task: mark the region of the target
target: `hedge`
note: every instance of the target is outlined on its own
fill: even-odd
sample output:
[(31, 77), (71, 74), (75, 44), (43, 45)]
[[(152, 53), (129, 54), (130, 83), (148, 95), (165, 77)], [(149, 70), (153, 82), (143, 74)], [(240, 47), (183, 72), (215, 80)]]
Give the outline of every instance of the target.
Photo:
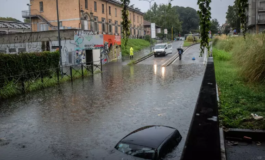
[(0, 86), (2, 86), (4, 82), (10, 81), (13, 79), (12, 77), (20, 76), (24, 74), (31, 75), (24, 78), (30, 79), (35, 77), (34, 74), (28, 74), (31, 73), (38, 73), (42, 71), (47, 70), (46, 71), (52, 68), (57, 68), (59, 65), (59, 59), (60, 57), (59, 52), (43, 52), (39, 53), (31, 53), (11, 54), (0, 54)]

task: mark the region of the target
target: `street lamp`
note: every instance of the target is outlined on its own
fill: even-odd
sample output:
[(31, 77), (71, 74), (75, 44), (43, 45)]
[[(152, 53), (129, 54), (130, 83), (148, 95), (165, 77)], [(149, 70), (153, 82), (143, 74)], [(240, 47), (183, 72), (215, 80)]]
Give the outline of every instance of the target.
[(30, 19), (31, 31), (32, 33), (32, 28), (31, 15), (31, 4), (27, 4), (27, 5), (29, 8), (29, 13)]

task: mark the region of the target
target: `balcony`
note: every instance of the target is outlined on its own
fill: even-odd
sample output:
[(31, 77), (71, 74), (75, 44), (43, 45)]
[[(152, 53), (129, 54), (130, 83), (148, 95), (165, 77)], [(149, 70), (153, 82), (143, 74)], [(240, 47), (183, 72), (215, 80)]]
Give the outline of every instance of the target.
[(31, 16), (30, 17), (30, 12), (28, 11), (22, 11), (22, 17), (25, 18), (30, 18)]
[(265, 12), (265, 7), (258, 7), (258, 12), (260, 13)]
[(265, 19), (261, 20), (258, 20), (258, 24), (265, 24)]

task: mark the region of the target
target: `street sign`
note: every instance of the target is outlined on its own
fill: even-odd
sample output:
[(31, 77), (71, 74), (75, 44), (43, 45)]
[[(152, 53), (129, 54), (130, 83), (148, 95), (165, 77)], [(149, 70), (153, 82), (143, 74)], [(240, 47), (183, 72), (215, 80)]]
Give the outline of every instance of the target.
[(156, 38), (156, 30), (155, 23), (151, 23), (151, 38)]
[(167, 29), (164, 29), (164, 34), (168, 34), (168, 33)]

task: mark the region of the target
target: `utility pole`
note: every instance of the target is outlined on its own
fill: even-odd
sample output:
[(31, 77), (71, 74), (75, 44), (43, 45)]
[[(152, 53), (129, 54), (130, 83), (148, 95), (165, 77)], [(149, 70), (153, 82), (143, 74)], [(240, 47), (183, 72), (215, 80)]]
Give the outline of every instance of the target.
[(173, 39), (173, 25), (171, 31), (172, 29), (172, 41)]
[(58, 4), (58, 0), (56, 0), (57, 14), (57, 23), (58, 27), (57, 25), (58, 33), (58, 37), (59, 47), (60, 61), (60, 68), (62, 66), (62, 62), (61, 47), (61, 43), (60, 32), (60, 28), (59, 13)]

